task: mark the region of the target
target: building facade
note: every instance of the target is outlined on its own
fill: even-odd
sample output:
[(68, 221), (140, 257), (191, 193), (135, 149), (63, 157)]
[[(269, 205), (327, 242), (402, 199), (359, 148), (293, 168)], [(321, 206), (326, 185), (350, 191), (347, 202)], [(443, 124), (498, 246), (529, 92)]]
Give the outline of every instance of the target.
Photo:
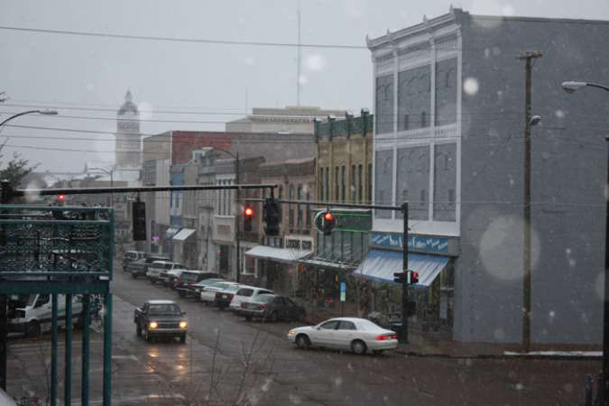
[(525, 336), (524, 242), (524, 199), (524, 63), (515, 57), (525, 51), (540, 50), (544, 55), (533, 68), (533, 111), (548, 124), (532, 128), (532, 246), (530, 341), (534, 344), (599, 344), (602, 332), (602, 295), (597, 292), (603, 264), (604, 203), (606, 152), (601, 134), (609, 108), (600, 95), (591, 93), (574, 98), (561, 91), (560, 82), (571, 79), (586, 65), (586, 80), (605, 79), (609, 54), (589, 54), (579, 51), (609, 34), (608, 22), (508, 17), (477, 16), (452, 8), (450, 13), (369, 41), (374, 67), (375, 98), (374, 173), (374, 202), (395, 205), (409, 201), (409, 241), (402, 241), (402, 213), (376, 210), (373, 218), (372, 249), (356, 273), (383, 278), (401, 268), (398, 250), (407, 242), (411, 267), (419, 269), (423, 279), (421, 295), (430, 305), (425, 316), (448, 328), (454, 340), (469, 342), (523, 343)]
[(226, 132), (255, 133), (283, 133), (312, 134), (314, 131), (314, 120), (326, 120), (328, 116), (344, 116), (345, 110), (323, 110), (318, 107), (296, 106), (289, 106), (285, 108), (252, 108), (252, 114), (244, 118), (232, 121), (226, 123)]

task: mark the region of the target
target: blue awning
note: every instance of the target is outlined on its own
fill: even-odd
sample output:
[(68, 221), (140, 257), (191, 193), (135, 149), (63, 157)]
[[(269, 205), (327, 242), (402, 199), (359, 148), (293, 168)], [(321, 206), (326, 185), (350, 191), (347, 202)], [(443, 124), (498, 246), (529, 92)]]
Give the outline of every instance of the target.
[(167, 239), (170, 239), (181, 230), (180, 229), (179, 227), (170, 227), (166, 230), (165, 234), (165, 238)]
[[(394, 283), (394, 273), (403, 272), (403, 255), (401, 252), (372, 249), (352, 275), (382, 282), (389, 282)], [(408, 269), (419, 273), (419, 283), (411, 287), (418, 288), (429, 287), (442, 270), (446, 267), (449, 258), (445, 257), (417, 254), (408, 254)]]

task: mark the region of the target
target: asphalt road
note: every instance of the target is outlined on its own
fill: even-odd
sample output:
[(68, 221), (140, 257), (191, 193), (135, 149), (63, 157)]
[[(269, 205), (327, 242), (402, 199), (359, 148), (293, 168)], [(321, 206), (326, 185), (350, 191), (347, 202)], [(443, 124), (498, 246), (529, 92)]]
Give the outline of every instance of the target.
[[(365, 355), (319, 350), (298, 350), (288, 343), (285, 335), (292, 325), (288, 323), (265, 324), (258, 322), (247, 322), (225, 311), (207, 307), (191, 299), (181, 299), (173, 291), (151, 284), (143, 279), (134, 280), (118, 269), (113, 283), (114, 301), (113, 328), (113, 405), (243, 404), (258, 405), (552, 405), (583, 404), (583, 385), (585, 375), (595, 373), (600, 367), (600, 362), (575, 360), (459, 359), (409, 357), (393, 351), (380, 356)], [(9, 394), (35, 394), (44, 398), (48, 391), (44, 379), (50, 359), (49, 334), (41, 338), (11, 340), (9, 347)], [(150, 344), (135, 335), (132, 310), (148, 299), (174, 299), (186, 313), (190, 325), (187, 344), (163, 342)], [(91, 360), (91, 404), (101, 404), (102, 336), (93, 333)], [(73, 346), (73, 404), (79, 404), (80, 384), (80, 336), (75, 335)], [(60, 386), (60, 399), (64, 391)]]

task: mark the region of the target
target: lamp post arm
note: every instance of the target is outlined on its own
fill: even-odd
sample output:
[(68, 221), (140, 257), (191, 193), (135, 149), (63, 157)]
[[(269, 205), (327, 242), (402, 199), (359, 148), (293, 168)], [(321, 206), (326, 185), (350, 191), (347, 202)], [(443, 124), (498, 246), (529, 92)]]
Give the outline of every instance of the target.
[(10, 121), (18, 117), (29, 114), (39, 113), (41, 111), (39, 110), (28, 110), (30, 111), (26, 111), (15, 114), (14, 115), (9, 117), (0, 123), (0, 128), (5, 124)]
[(605, 91), (609, 91), (609, 86), (601, 85), (603, 84), (591, 83), (586, 83), (587, 86), (592, 87), (599, 88), (605, 90)]

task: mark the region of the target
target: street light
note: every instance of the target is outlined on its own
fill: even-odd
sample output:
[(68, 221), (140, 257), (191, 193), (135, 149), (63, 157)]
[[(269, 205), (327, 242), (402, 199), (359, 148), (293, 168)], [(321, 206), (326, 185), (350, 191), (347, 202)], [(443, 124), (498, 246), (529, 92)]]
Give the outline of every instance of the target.
[[(609, 188), (609, 160), (608, 158), (607, 177), (607, 184), (605, 192), (606, 196), (606, 218), (605, 251), (605, 270), (604, 277), (605, 281), (604, 294), (603, 336), (603, 351), (602, 374), (603, 385), (601, 394), (603, 405), (607, 404), (607, 399), (606, 394), (609, 393), (609, 196), (608, 192)], [(609, 87), (604, 85), (586, 82), (570, 81), (566, 81), (561, 84), (563, 90), (569, 93), (573, 93), (584, 87), (594, 87), (609, 91)], [(609, 142), (609, 136), (606, 136), (606, 143)]]
[(29, 114), (53, 115), (57, 115), (59, 113), (55, 110), (28, 110), (30, 111), (26, 111), (15, 114), (9, 117), (0, 123), (0, 129), (8, 122), (18, 117)]
[[(241, 210), (236, 210), (235, 217), (235, 234), (236, 256), (236, 270), (235, 281), (239, 283), (240, 265), (240, 238), (239, 234), (240, 214)], [(234, 154), (227, 150), (221, 148), (213, 147), (214, 149), (225, 153), (235, 159), (235, 183), (239, 186), (240, 178), (239, 152), (237, 152)], [(235, 198), (236, 202), (240, 203), (240, 190), (241, 189), (237, 188)]]
[[(109, 174), (110, 178), (110, 185), (112, 189), (114, 187), (113, 182), (113, 170), (104, 169), (104, 168), (95, 167), (93, 168), (89, 168), (89, 170), (97, 170), (105, 172), (107, 174)], [(111, 194), (111, 202), (110, 206), (113, 207), (114, 207), (114, 200), (113, 191)]]

